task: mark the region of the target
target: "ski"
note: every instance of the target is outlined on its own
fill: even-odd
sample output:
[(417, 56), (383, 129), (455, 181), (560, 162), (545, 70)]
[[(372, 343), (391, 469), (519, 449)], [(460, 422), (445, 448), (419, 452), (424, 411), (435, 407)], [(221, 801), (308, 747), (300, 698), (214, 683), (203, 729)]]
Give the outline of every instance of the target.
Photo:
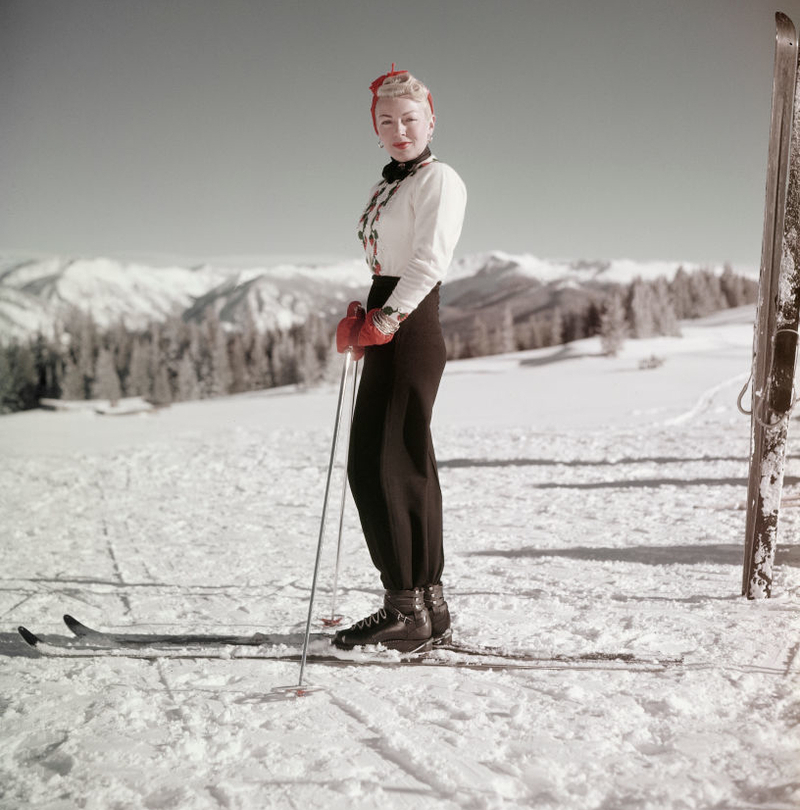
[(797, 225), (800, 208), (800, 85), (798, 81), (798, 43), (794, 24), (785, 14), (777, 13), (776, 18), (776, 39), (765, 209), (758, 304), (753, 345), (750, 465), (748, 485), (742, 593), (749, 598), (765, 598), (771, 595), (779, 511), (783, 479), (789, 414), (793, 405), (793, 386), (798, 338), (798, 297), (800, 293), (800, 246), (798, 242)]
[[(91, 628), (66, 613), (63, 621), (76, 637), (94, 641), (110, 646), (195, 646), (261, 646), (286, 644), (288, 640), (285, 636), (272, 636), (260, 633), (245, 636), (213, 635), (166, 635), (115, 633), (108, 633)], [(574, 655), (557, 654), (545, 655), (508, 650), (503, 648), (479, 645), (471, 645), (451, 640), (446, 642), (434, 643), (434, 649), (469, 656), (484, 656), (507, 659), (516, 661), (563, 660), (571, 662), (580, 661), (617, 661), (629, 664), (659, 664), (672, 665), (682, 663), (681, 658), (643, 658), (627, 652), (609, 652), (599, 651)], [(329, 636), (317, 633), (314, 640), (330, 640)]]
[[(120, 633), (109, 633), (92, 628), (66, 613), (63, 618), (66, 625), (76, 637), (101, 647), (120, 647), (257, 646), (264, 647), (284, 645), (296, 640), (282, 636), (257, 633), (243, 636), (215, 634), (199, 635), (178, 634), (168, 635)], [(681, 658), (647, 658), (624, 652), (610, 652), (598, 651), (574, 655), (556, 654), (544, 656), (540, 654), (512, 651), (498, 647), (466, 644), (455, 640), (442, 643), (434, 643), (434, 650), (445, 651), (465, 656), (502, 658), (514, 661), (564, 660), (569, 662), (582, 661), (617, 661), (629, 664), (655, 664), (674, 665), (682, 662)], [(312, 636), (313, 641), (329, 641), (331, 637), (323, 633)]]
[[(19, 633), (27, 645), (46, 657), (90, 658), (109, 657), (151, 659), (239, 659), (298, 662), (302, 659), (297, 638), (257, 634), (253, 636), (197, 635), (110, 634), (95, 630), (69, 617), (68, 627), (76, 633), (76, 638), (60, 636), (39, 636), (24, 627), (19, 627)], [(558, 669), (593, 668), (650, 671), (663, 671), (666, 667), (683, 665), (682, 658), (646, 658), (627, 653), (594, 652), (574, 655), (558, 654), (550, 656), (511, 652), (498, 648), (465, 645), (454, 643), (438, 646), (427, 652), (402, 654), (390, 651), (356, 649), (352, 651), (338, 650), (330, 646), (330, 636), (318, 633), (312, 640), (307, 660), (312, 663), (347, 666), (366, 665), (395, 667), (412, 664), (492, 670), (497, 669)]]
[(261, 646), (281, 643), (276, 638), (259, 632), (249, 635), (231, 635), (217, 634), (201, 635), (197, 634), (159, 635), (155, 634), (113, 633), (97, 630), (81, 622), (69, 614), (64, 614), (63, 622), (76, 638), (95, 643), (99, 646), (119, 646), (134, 647), (168, 645), (173, 646)]

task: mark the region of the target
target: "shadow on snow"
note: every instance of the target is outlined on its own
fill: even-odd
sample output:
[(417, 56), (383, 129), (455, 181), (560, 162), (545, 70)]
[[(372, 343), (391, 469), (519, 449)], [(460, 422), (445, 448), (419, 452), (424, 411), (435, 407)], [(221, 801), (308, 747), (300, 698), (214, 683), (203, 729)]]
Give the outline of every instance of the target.
[[(470, 552), (465, 556), (492, 556), (512, 558), (536, 558), (559, 557), (587, 561), (636, 563), (648, 565), (663, 565), (676, 564), (691, 565), (702, 564), (725, 565), (741, 565), (743, 557), (743, 546), (738, 544), (700, 544), (694, 545), (642, 546), (623, 548), (601, 547), (577, 547), (554, 549), (530, 547), (507, 550), (488, 549), (480, 551)], [(776, 551), (775, 564), (800, 567), (800, 545), (783, 546), (779, 544)]]
[(601, 466), (616, 467), (629, 464), (681, 464), (697, 462), (747, 462), (746, 457), (732, 456), (724, 456), (714, 457), (706, 456), (694, 458), (664, 456), (660, 457), (638, 458), (624, 457), (617, 460), (599, 459), (593, 460), (579, 459), (567, 460), (523, 458), (497, 459), (478, 459), (462, 458), (444, 459), (437, 462), (439, 468), (490, 468), (538, 466), (591, 467)]

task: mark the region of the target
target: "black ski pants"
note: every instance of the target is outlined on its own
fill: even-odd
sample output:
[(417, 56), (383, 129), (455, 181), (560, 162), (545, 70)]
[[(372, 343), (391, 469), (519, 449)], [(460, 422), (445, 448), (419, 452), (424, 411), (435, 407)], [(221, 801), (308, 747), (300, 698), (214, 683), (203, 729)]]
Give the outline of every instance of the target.
[[(350, 438), (348, 477), (372, 561), (379, 571), (384, 589), (405, 590), (440, 582), (444, 562), (442, 542), (442, 500), (430, 427), (433, 406), (446, 361), (446, 352), (439, 319), (439, 289), (437, 285), (405, 320), (390, 343), (366, 348)], [(367, 310), (382, 306), (396, 285), (397, 277), (374, 276), (367, 304)]]

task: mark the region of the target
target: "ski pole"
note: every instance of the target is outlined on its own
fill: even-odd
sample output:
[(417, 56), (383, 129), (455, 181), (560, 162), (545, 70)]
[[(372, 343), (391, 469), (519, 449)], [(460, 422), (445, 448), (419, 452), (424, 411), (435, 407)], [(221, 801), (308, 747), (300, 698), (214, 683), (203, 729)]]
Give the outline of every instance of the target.
[(333, 586), (333, 591), (330, 620), (322, 619), (327, 626), (336, 626), (340, 620), (336, 618), (336, 604), (338, 593), (338, 579), (339, 575), (343, 532), (343, 526), (347, 487), (347, 469), (349, 454), (349, 439), (354, 414), (357, 386), (358, 365), (356, 360), (353, 364), (352, 381), (353, 385), (348, 430), (348, 444), (345, 449), (344, 462), (345, 473), (343, 477), (336, 557)]
[(330, 487), (337, 446), (343, 399), (347, 376), (352, 357), (352, 352), (349, 348), (345, 354), (338, 397), (330, 458), (327, 474), (315, 563), (312, 581), (307, 620), (303, 645), (297, 689), (301, 688), (303, 684), (303, 676), (306, 662), (309, 643), (314, 600), (318, 575)]

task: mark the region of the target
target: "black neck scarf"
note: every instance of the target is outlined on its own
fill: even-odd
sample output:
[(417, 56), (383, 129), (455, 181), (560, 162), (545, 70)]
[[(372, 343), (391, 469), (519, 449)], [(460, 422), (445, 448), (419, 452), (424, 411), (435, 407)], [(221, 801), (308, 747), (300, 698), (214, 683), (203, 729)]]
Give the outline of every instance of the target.
[(405, 178), (418, 164), (431, 156), (430, 148), (426, 147), (424, 151), (417, 157), (412, 160), (405, 162), (399, 162), (392, 158), (390, 163), (385, 166), (382, 171), (382, 176), (386, 181), (391, 183)]

